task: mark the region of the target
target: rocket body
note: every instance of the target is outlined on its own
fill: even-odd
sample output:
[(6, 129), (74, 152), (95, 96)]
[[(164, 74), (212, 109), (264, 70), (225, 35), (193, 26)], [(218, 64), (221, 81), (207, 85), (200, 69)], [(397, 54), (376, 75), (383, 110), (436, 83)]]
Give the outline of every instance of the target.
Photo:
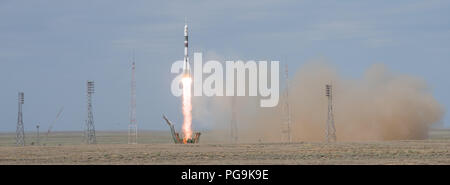
[(184, 61), (183, 70), (184, 76), (190, 76), (190, 66), (188, 54), (188, 28), (187, 23), (184, 28)]

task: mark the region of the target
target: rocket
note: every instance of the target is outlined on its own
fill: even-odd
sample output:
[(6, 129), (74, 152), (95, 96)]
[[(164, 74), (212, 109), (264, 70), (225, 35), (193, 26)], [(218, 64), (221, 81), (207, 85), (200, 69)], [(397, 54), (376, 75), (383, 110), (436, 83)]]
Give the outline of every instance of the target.
[(184, 31), (184, 59), (183, 70), (184, 76), (190, 76), (190, 66), (188, 54), (188, 28), (187, 24), (185, 24)]

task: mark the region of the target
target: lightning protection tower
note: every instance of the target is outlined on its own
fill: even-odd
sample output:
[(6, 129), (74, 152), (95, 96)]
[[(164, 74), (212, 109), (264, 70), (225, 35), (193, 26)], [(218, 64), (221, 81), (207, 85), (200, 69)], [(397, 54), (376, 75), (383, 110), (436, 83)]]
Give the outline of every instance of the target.
[(92, 102), (92, 96), (94, 92), (94, 81), (87, 81), (87, 119), (85, 123), (84, 139), (87, 144), (96, 144), (95, 128), (94, 126)]
[(40, 141), (39, 128), (40, 127), (39, 124), (39, 122), (37, 126), (36, 124), (37, 133), (36, 131), (36, 145), (40, 145)]
[(328, 115), (326, 129), (326, 138), (327, 142), (335, 142), (336, 140), (336, 132), (334, 123), (333, 106), (333, 101), (332, 96), (333, 98), (332, 89), (332, 85), (327, 84), (326, 87), (326, 95), (328, 98)]
[(128, 128), (128, 144), (137, 144), (137, 139), (138, 135), (137, 131), (136, 112), (136, 90), (135, 71), (135, 58), (133, 53), (132, 69), (131, 76), (132, 74), (131, 81), (131, 92), (130, 111), (130, 122)]
[(230, 130), (230, 139), (231, 143), (237, 143), (238, 138), (237, 121), (236, 103), (236, 96), (233, 96), (231, 100), (231, 113)]
[(16, 132), (16, 145), (19, 146), (25, 146), (25, 139), (24, 128), (22, 110), (22, 106), (24, 103), (24, 94), (23, 92), (19, 92), (18, 95), (18, 116)]
[(291, 133), (291, 113), (289, 101), (289, 86), (288, 71), (288, 67), (286, 63), (285, 70), (285, 77), (286, 85), (284, 95), (283, 112), (283, 116), (282, 135), (282, 141), (291, 142), (292, 142)]

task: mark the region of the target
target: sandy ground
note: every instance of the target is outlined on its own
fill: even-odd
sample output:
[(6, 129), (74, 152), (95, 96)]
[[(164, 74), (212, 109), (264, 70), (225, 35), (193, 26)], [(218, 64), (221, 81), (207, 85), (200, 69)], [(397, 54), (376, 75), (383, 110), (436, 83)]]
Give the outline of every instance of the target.
[(323, 142), (270, 143), (224, 144), (208, 144), (204, 141), (213, 139), (205, 137), (202, 143), (185, 145), (172, 143), (170, 136), (167, 132), (141, 132), (139, 142), (144, 144), (130, 145), (126, 144), (127, 140), (126, 132), (99, 132), (96, 137), (99, 144), (87, 145), (82, 143), (81, 132), (66, 132), (52, 133), (48, 138), (40, 136), (40, 145), (36, 147), (37, 138), (30, 132), (27, 138), (27, 146), (23, 147), (14, 146), (15, 140), (15, 133), (0, 134), (0, 164), (445, 164), (450, 165), (450, 130), (435, 130), (430, 135), (430, 139), (413, 141), (356, 142), (340, 142), (327, 144)]
[[(119, 134), (100, 134), (99, 141), (116, 141), (117, 143), (89, 145), (73, 143), (68, 142), (44, 146), (31, 146), (19, 147), (13, 146), (11, 138), (0, 147), (0, 164), (446, 164), (450, 164), (450, 132), (436, 132), (434, 138), (426, 140), (412, 141), (361, 142), (344, 143), (340, 142), (330, 144), (317, 142), (277, 143), (221, 144), (194, 144), (188, 145), (170, 144), (170, 138), (164, 138), (154, 143), (131, 145), (120, 143), (118, 138), (126, 139), (124, 134), (120, 137), (111, 137)], [(9, 142), (11, 145), (4, 144)]]

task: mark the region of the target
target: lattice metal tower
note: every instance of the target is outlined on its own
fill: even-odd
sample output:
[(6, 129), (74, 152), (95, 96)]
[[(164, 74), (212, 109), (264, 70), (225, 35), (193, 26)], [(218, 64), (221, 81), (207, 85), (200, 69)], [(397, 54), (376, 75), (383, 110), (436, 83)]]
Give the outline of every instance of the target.
[(138, 135), (137, 131), (136, 112), (136, 90), (135, 71), (135, 58), (133, 53), (132, 69), (131, 86), (131, 92), (130, 111), (130, 122), (128, 128), (128, 144), (137, 144), (137, 139)]
[(24, 103), (24, 94), (23, 92), (19, 92), (18, 95), (18, 116), (16, 132), (16, 145), (19, 146), (25, 146), (25, 137), (23, 119), (22, 110), (22, 106)]
[(282, 141), (291, 142), (292, 142), (291, 129), (291, 121), (292, 123), (291, 117), (291, 113), (289, 101), (289, 84), (288, 67), (286, 63), (285, 70), (285, 77), (286, 85), (284, 94), (284, 98), (283, 109), (282, 108), (283, 114), (283, 123), (281, 133), (282, 131)]
[(40, 145), (40, 141), (39, 128), (40, 127), (39, 124), (37, 125), (36, 126), (37, 131), (36, 136), (36, 145)]
[(237, 143), (238, 139), (237, 119), (236, 102), (236, 96), (233, 96), (231, 100), (231, 113), (230, 130), (230, 139), (231, 143)]
[(333, 98), (332, 100), (333, 94), (332, 89), (332, 85), (327, 84), (326, 87), (326, 95), (328, 98), (328, 116), (326, 128), (326, 138), (327, 142), (335, 142), (336, 140), (336, 132), (334, 123), (333, 106)]
[(87, 119), (85, 123), (84, 139), (87, 144), (96, 144), (96, 139), (94, 123), (93, 115), (92, 100), (92, 96), (94, 92), (94, 81), (87, 81)]

